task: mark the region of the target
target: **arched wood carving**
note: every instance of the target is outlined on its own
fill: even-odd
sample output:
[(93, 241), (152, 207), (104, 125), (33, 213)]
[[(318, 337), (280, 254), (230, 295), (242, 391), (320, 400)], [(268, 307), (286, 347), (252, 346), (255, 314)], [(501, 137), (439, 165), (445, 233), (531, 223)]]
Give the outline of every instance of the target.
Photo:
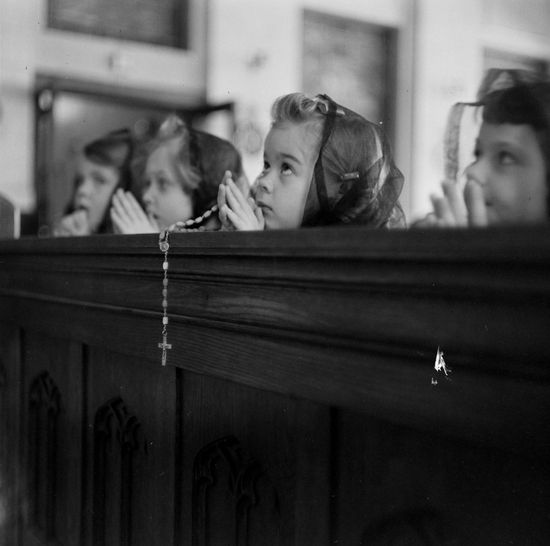
[(193, 546), (211, 546), (222, 543), (227, 545), (244, 546), (251, 544), (273, 545), (280, 544), (280, 508), (277, 494), (258, 461), (248, 455), (234, 436), (222, 438), (207, 445), (196, 456), (193, 469)]
[(29, 492), (29, 515), (32, 526), (47, 540), (53, 539), (55, 535), (56, 505), (56, 476), (59, 417), (61, 410), (61, 398), (60, 391), (48, 372), (43, 371), (32, 381), (29, 391), (29, 426), (28, 430)]
[(132, 544), (132, 516), (131, 512), (133, 473), (136, 454), (141, 448), (145, 449), (145, 443), (141, 437), (141, 426), (136, 416), (130, 413), (124, 402), (119, 396), (107, 402), (97, 410), (94, 422), (94, 463), (93, 486), (93, 546), (115, 543), (124, 546)]

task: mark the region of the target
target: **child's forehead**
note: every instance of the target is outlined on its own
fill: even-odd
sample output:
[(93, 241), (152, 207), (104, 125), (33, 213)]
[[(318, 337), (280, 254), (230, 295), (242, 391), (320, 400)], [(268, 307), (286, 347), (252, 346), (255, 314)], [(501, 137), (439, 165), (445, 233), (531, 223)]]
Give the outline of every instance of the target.
[(496, 124), (488, 122), (482, 122), (477, 140), (484, 142), (499, 143), (506, 143), (515, 144), (521, 147), (527, 147), (534, 146), (538, 147), (538, 143), (536, 139), (536, 132), (532, 126), (527, 124), (512, 124), (508, 123)]
[(319, 139), (319, 131), (314, 122), (301, 122), (299, 123), (286, 121), (276, 123), (272, 126), (266, 138), (266, 148), (270, 147), (275, 149), (291, 147), (298, 147), (304, 151), (308, 150), (315, 147)]

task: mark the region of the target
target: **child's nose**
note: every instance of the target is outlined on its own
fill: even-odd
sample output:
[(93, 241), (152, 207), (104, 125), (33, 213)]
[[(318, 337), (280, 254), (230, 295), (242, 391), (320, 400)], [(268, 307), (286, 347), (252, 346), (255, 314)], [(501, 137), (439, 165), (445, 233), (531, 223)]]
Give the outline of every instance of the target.
[(144, 204), (149, 204), (153, 201), (154, 197), (152, 187), (148, 186), (149, 187), (145, 188), (142, 194), (142, 199)]
[(266, 193), (271, 193), (273, 186), (273, 178), (270, 172), (258, 177), (258, 178), (253, 185), (253, 190), (252, 188), (253, 195), (257, 195), (258, 191), (262, 191)]
[(472, 180), (482, 185), (485, 183), (487, 176), (485, 161), (479, 160), (472, 163), (466, 168), (464, 172), (467, 180)]
[(88, 197), (93, 193), (94, 189), (92, 180), (86, 177), (81, 180), (81, 181), (77, 189), (77, 195), (83, 197), (85, 196)]

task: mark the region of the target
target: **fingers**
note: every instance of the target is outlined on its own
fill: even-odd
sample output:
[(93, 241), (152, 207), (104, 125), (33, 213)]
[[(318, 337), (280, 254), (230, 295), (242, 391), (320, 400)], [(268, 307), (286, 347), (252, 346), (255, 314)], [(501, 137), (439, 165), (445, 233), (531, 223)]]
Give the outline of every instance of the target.
[(117, 234), (127, 234), (127, 225), (124, 219), (120, 215), (115, 207), (111, 207), (110, 212), (110, 216), (113, 226), (114, 232)]
[(217, 199), (218, 209), (218, 213), (219, 219), (222, 225), (222, 229), (227, 230), (233, 230), (234, 228), (227, 215), (227, 211), (228, 207), (226, 203), (226, 189), (223, 181), (219, 186)]
[(235, 183), (237, 187), (244, 196), (248, 196), (250, 192), (250, 184), (245, 174), (243, 173), (242, 175), (238, 177)]
[(87, 212), (84, 210), (78, 210), (62, 218), (61, 220), (54, 230), (54, 236), (82, 236), (92, 234), (89, 226)]
[(448, 200), (445, 196), (441, 196), (431, 195), (430, 197), (434, 211), (437, 222), (438, 227), (455, 227), (456, 223), (451, 206)]
[(444, 181), (442, 184), (443, 191), (446, 198), (456, 226), (466, 227), (468, 224), (468, 212), (462, 191), (457, 183), (453, 181)]
[(134, 196), (129, 192), (124, 192), (121, 188), (114, 193), (112, 201), (112, 205), (110, 213), (113, 224), (117, 232), (125, 234), (143, 233), (158, 232), (158, 226), (155, 220), (151, 216), (146, 214)]
[(443, 196), (439, 196), (432, 194), (430, 197), (433, 208), (433, 216), (428, 217), (420, 223), (423, 226), (436, 227), (468, 227), (468, 211), (463, 194), (455, 181), (444, 181), (442, 184)]
[(226, 199), (227, 203), (231, 209), (236, 212), (238, 211), (244, 213), (246, 213), (250, 207), (245, 196), (239, 189), (235, 183), (231, 178), (226, 178)]
[(245, 224), (242, 220), (240, 216), (235, 213), (226, 205), (224, 207), (224, 214), (228, 222), (234, 229), (239, 230), (245, 230)]
[(480, 227), (488, 226), (488, 216), (483, 191), (480, 185), (474, 181), (469, 180), (466, 185), (464, 195), (468, 211), (468, 221), (471, 226)]
[(263, 229), (264, 224), (263, 220), (263, 216), (258, 216), (253, 199), (247, 199), (240, 190), (230, 176), (225, 176), (218, 193), (218, 202), (221, 206), (219, 215), (223, 225), (231, 224), (234, 229), (241, 230), (256, 230)]
[[(259, 207), (254, 206), (254, 212), (260, 229), (264, 230), (265, 226), (265, 220), (263, 214), (262, 209)], [(254, 201), (250, 197), (250, 199), (254, 204), (255, 205)]]
[(119, 216), (131, 220), (143, 221), (148, 217), (132, 193), (128, 192), (124, 192), (121, 188), (114, 193), (112, 201), (112, 206), (116, 209)]
[(420, 219), (415, 221), (411, 226), (413, 228), (426, 228), (443, 227), (438, 225), (438, 220), (434, 212), (431, 212), (424, 217)]

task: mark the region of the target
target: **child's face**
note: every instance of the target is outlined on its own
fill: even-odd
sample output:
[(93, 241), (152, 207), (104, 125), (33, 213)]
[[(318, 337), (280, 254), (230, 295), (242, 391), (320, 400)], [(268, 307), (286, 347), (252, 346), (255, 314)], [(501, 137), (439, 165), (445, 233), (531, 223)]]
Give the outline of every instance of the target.
[(499, 124), (483, 123), (477, 139), (475, 153), (476, 159), (465, 171), (468, 183), (477, 182), (483, 191), (489, 224), (501, 224), (543, 222), (548, 220), (547, 202), (546, 167), (541, 148), (533, 128), (529, 125)]
[(77, 186), (74, 201), (74, 208), (77, 210), (84, 210), (86, 213), (90, 231), (93, 233), (97, 231), (105, 215), (114, 191), (118, 184), (119, 180), (119, 173), (117, 168), (110, 166), (102, 165), (92, 162), (84, 157), (80, 157), (77, 164), (77, 169), (76, 178)]
[(193, 213), (193, 201), (192, 196), (184, 191), (180, 182), (181, 176), (176, 170), (174, 163), (174, 156), (177, 152), (177, 148), (174, 142), (169, 142), (155, 149), (147, 159), (145, 171), (145, 181), (142, 191), (142, 199), (148, 214), (154, 217), (160, 229), (165, 229), (178, 221), (184, 221), (190, 219)]
[(252, 194), (255, 202), (262, 210), (265, 221), (265, 229), (292, 229), (300, 227), (310, 183), (316, 158), (317, 138), (310, 125), (285, 122), (272, 127), (267, 136), (264, 147), (264, 169), (255, 182), (252, 189)]

